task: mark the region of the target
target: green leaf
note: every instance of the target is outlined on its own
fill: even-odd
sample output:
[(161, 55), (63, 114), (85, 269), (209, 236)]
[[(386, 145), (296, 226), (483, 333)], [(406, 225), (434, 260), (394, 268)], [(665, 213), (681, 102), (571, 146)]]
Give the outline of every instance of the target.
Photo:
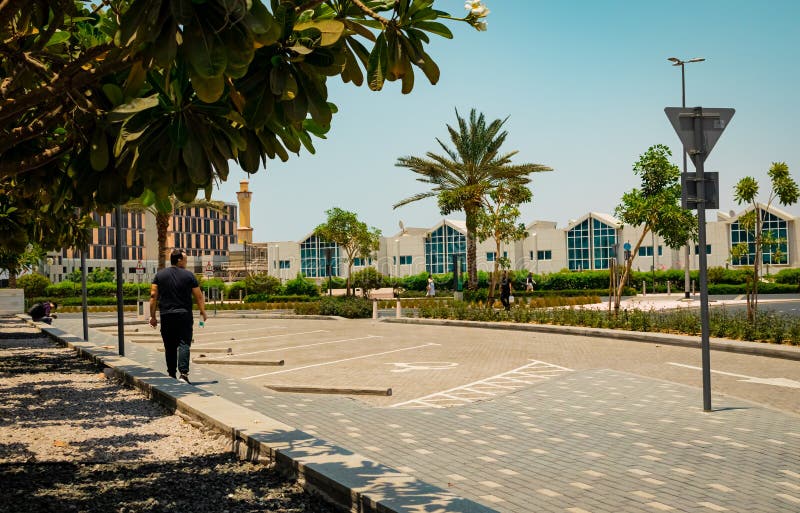
[(385, 78), (385, 67), (387, 56), (386, 40), (384, 33), (381, 33), (377, 39), (374, 47), (369, 57), (367, 72), (368, 84), (369, 88), (374, 91), (378, 91), (382, 89)]
[(302, 23), (295, 25), (294, 30), (296, 32), (301, 32), (307, 29), (312, 28), (316, 29), (321, 33), (321, 37), (319, 45), (323, 47), (332, 45), (338, 42), (344, 33), (345, 25), (341, 21), (330, 19), (327, 20), (313, 21)]
[(224, 91), (225, 82), (223, 76), (209, 77), (202, 77), (193, 73), (191, 77), (193, 87), (199, 99), (206, 103), (213, 103), (220, 99)]
[(124, 97), (123, 92), (121, 88), (115, 84), (107, 83), (102, 86), (102, 90), (105, 95), (114, 107), (121, 105), (124, 101)]
[(452, 39), (453, 35), (451, 31), (444, 25), (438, 22), (426, 21), (420, 21), (415, 23), (414, 22), (414, 27), (440, 36), (448, 39)]
[(169, 137), (172, 144), (179, 148), (183, 148), (187, 144), (188, 136), (188, 127), (185, 119), (183, 115), (180, 113), (174, 117), (169, 128)]
[[(69, 40), (70, 36), (70, 32), (60, 31), (56, 31), (50, 38), (45, 45), (45, 47), (48, 47), (63, 43)], [(36, 41), (37, 40), (42, 36), (37, 36)]]
[(188, 137), (186, 146), (182, 151), (182, 157), (183, 161), (186, 165), (189, 177), (194, 185), (204, 186), (211, 181), (211, 172), (210, 165), (201, 145), (196, 137)]
[(227, 66), (227, 54), (225, 45), (219, 36), (212, 29), (203, 27), (198, 23), (193, 23), (184, 32), (184, 43), (181, 47), (186, 54), (189, 62), (196, 74), (203, 78), (221, 77)]
[(154, 94), (147, 97), (136, 98), (127, 103), (119, 106), (109, 112), (108, 117), (109, 121), (114, 122), (122, 121), (128, 118), (132, 115), (152, 108), (159, 104), (158, 94)]

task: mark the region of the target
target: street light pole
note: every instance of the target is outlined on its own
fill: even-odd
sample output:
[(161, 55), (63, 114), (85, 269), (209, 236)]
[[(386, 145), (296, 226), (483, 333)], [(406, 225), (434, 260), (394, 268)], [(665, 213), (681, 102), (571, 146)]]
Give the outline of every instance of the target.
[[(671, 56), (668, 61), (672, 62), (674, 66), (681, 66), (682, 108), (686, 108), (685, 81), (685, 63), (703, 62), (706, 58), (693, 58), (685, 61)], [(690, 241), (687, 241), (684, 253), (685, 264), (684, 289), (685, 299), (690, 299)], [(685, 184), (682, 183), (681, 200), (681, 207), (685, 209), (688, 208), (688, 199)], [(687, 156), (685, 151), (683, 151), (683, 178), (687, 173)]]

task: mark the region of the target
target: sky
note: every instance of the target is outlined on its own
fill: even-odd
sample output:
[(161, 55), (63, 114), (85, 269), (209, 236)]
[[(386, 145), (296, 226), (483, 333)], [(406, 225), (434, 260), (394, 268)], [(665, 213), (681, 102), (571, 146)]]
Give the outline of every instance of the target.
[[(427, 51), (442, 69), (439, 83), (431, 86), (418, 69), (412, 94), (401, 95), (399, 82), (387, 83), (381, 92), (342, 83), (338, 76), (328, 80), (329, 100), (338, 106), (327, 140), (315, 140), (316, 154), (290, 155), (289, 162), (272, 161), (250, 177), (234, 165), (228, 180), (214, 192), (214, 199), (235, 202), (240, 179), (248, 179), (252, 197), (251, 221), (255, 242), (301, 240), (326, 219), (325, 211), (334, 206), (357, 213), (360, 220), (390, 236), (398, 232), (400, 220), (408, 227), (431, 227), (443, 219), (434, 197), (394, 209), (393, 203), (428, 189), (411, 170), (394, 166), (399, 157), (442, 151), (435, 139), (449, 140), (446, 126), (456, 124), (455, 110), (465, 117), (473, 107), (490, 119), (507, 118), (504, 152), (519, 151), (512, 162), (545, 164), (554, 171), (532, 175), (533, 202), (522, 206), (522, 223), (549, 219), (561, 227), (589, 212), (612, 213), (623, 193), (640, 184), (631, 167), (655, 143), (671, 147), (674, 163), (682, 167), (681, 144), (664, 112), (665, 106), (681, 107), (681, 71), (666, 59), (704, 57), (706, 61), (686, 65), (686, 105), (736, 109), (736, 113), (706, 161), (704, 170), (720, 172), (720, 211), (742, 210), (733, 200), (733, 185), (744, 176), (754, 176), (761, 185), (760, 200), (768, 200), (769, 184), (767, 172), (772, 162), (786, 162), (794, 179), (800, 177), (800, 102), (796, 93), (800, 78), (800, 3), (796, 0), (662, 0), (658, 2), (635, 0), (488, 0), (488, 32), (478, 32), (464, 23), (448, 23), (455, 36), (451, 41), (434, 35)], [(466, 13), (463, 0), (436, 0), (435, 7), (460, 17)], [(798, 205), (783, 209), (800, 216)], [(463, 219), (463, 213), (452, 213), (446, 218)]]

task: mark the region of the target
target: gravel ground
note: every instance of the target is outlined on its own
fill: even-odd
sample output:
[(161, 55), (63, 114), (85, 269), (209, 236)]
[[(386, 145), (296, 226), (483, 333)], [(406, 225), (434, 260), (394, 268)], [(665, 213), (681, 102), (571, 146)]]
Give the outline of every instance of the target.
[(74, 351), (56, 346), (46, 338), (7, 339), (0, 339), (0, 487), (0, 512), (104, 512), (228, 512), (332, 513), (337, 510), (321, 500), (318, 496), (304, 492), (300, 485), (266, 466), (240, 461), (231, 452), (228, 440), (214, 432), (199, 428), (147, 399), (136, 391), (106, 377), (97, 367), (77, 357)]

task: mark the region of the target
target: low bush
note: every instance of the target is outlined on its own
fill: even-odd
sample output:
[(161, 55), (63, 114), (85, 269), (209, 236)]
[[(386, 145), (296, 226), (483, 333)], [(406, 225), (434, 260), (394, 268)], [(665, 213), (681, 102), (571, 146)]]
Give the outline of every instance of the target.
[(315, 299), (308, 296), (298, 295), (279, 295), (257, 294), (250, 294), (245, 296), (243, 300), (244, 303), (276, 303), (299, 302), (307, 302)]
[(793, 269), (784, 269), (778, 272), (774, 277), (775, 283), (782, 284), (795, 285), (796, 287), (800, 287), (800, 268)]
[(313, 281), (306, 278), (299, 273), (295, 278), (286, 282), (284, 290), (284, 293), (288, 295), (311, 296), (319, 296), (319, 289)]
[(326, 296), (319, 300), (319, 314), (324, 315), (332, 315), (350, 318), (368, 318), (372, 316), (372, 301), (361, 297), (345, 296), (338, 296), (336, 297)]
[(52, 284), (47, 277), (38, 273), (33, 273), (21, 276), (17, 280), (17, 287), (24, 289), (24, 298), (31, 298), (44, 295), (46, 288)]
[[(694, 309), (680, 308), (668, 311), (623, 310), (617, 313), (596, 309), (590, 309), (572, 306), (568, 308), (526, 308), (514, 307), (509, 311), (486, 308), (480, 304), (472, 305), (462, 302), (447, 304), (433, 303), (419, 308), (419, 317), (484, 321), (498, 321), (591, 327), (649, 332), (677, 333), (698, 336), (702, 330), (699, 312)], [(723, 308), (711, 308), (709, 317), (710, 335), (715, 337), (782, 344), (800, 345), (800, 319), (794, 316), (771, 312), (758, 312), (755, 322), (749, 322), (745, 311), (732, 311)]]

